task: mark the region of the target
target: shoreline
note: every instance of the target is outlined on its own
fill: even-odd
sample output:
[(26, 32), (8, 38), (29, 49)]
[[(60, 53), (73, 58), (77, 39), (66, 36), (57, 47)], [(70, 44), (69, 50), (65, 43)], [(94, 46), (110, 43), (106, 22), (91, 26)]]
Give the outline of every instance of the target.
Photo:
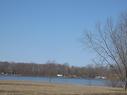
[(27, 81), (40, 82), (57, 83), (55, 84), (59, 83), (57, 84), (70, 84), (81, 85), (85, 86), (83, 85), (88, 86), (101, 86), (110, 87), (106, 84), (110, 82), (108, 80), (100, 79), (91, 79), (85, 78), (87, 79), (83, 78), (73, 78), (59, 77), (41, 77), (35, 76), (37, 77), (29, 76), (0, 76), (0, 80), (18, 80), (22, 81), (23, 80)]

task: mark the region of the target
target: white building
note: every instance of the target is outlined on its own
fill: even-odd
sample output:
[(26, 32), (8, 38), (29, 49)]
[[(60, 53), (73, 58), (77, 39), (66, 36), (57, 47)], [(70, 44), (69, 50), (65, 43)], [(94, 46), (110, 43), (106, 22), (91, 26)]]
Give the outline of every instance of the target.
[(57, 74), (57, 77), (63, 77), (63, 75), (61, 74)]

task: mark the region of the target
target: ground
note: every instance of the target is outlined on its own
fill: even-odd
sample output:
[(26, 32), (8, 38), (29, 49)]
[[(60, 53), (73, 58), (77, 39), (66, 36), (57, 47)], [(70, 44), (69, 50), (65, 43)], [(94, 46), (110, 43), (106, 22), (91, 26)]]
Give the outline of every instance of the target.
[(2, 81), (1, 79), (0, 84), (0, 95), (127, 95), (127, 94), (122, 88), (118, 88), (104, 87), (86, 86), (76, 85), (62, 84), (46, 83), (37, 82), (23, 81)]

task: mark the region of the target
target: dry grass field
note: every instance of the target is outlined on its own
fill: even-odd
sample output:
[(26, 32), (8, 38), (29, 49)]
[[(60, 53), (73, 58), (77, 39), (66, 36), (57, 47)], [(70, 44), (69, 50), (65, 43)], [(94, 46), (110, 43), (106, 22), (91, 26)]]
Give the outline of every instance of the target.
[(127, 93), (122, 89), (118, 88), (102, 87), (93, 87), (85, 86), (73, 85), (61, 84), (45, 83), (25, 81), (0, 81), (0, 95), (127, 95)]

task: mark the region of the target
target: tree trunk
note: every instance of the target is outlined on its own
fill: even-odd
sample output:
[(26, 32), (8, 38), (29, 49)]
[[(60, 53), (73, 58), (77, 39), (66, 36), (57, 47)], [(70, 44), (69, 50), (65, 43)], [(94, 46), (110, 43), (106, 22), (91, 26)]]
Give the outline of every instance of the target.
[(125, 81), (125, 92), (127, 89), (127, 81)]
[(127, 70), (126, 68), (126, 72), (125, 83), (125, 92), (127, 89)]

